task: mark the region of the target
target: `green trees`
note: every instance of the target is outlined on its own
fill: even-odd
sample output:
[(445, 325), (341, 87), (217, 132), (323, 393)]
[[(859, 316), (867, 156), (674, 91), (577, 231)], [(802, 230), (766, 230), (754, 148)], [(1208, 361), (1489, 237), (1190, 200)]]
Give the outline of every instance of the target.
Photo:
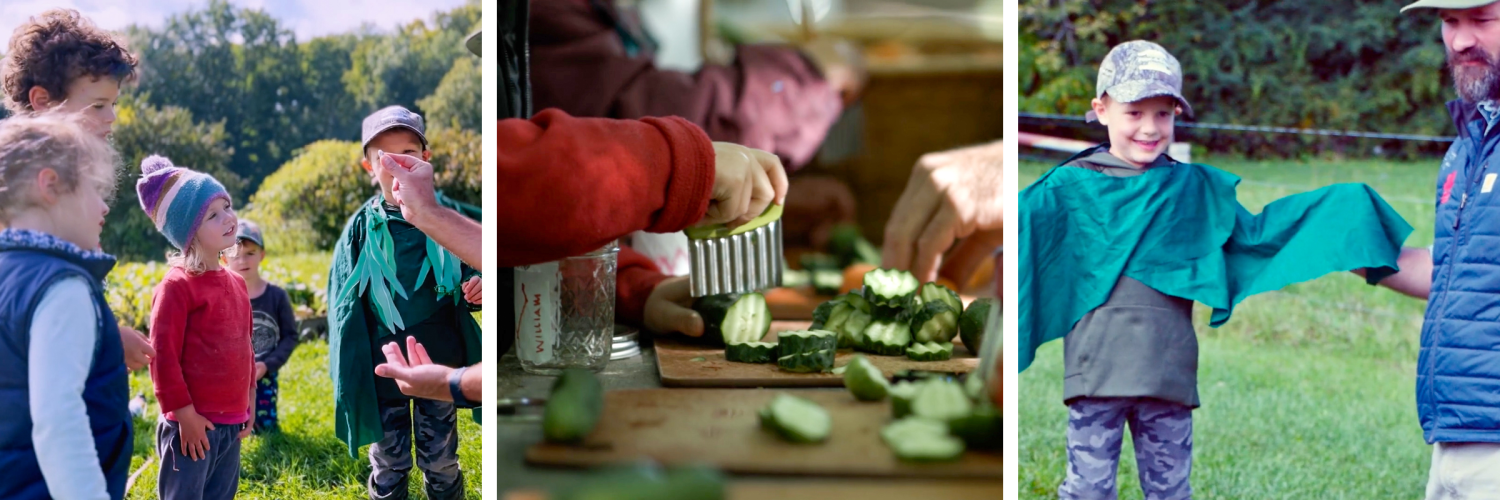
[[(1400, 4), (1349, 0), (1323, 1), (1141, 2), (1129, 0), (1050, 0), (1021, 3), (1020, 90), (1022, 111), (1083, 115), (1093, 97), (1097, 66), (1112, 45), (1138, 38), (1160, 43), (1181, 61), (1185, 74), (1184, 91), (1197, 113), (1196, 121), (1223, 123), (1437, 135), (1454, 135), (1443, 104), (1454, 97), (1446, 71), (1438, 21), (1432, 13), (1399, 14)], [(1410, 154), (1430, 150), (1442, 151), (1446, 144), (1317, 138), (1277, 134), (1217, 133), (1190, 130), (1190, 140), (1221, 150), (1259, 155), (1299, 155), (1325, 151), (1365, 154), (1376, 145)]]

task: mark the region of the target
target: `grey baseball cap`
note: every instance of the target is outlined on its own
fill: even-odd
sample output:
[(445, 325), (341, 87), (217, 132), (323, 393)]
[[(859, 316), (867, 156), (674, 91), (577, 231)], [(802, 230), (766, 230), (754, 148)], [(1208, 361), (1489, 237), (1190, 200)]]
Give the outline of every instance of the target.
[(250, 220), (241, 218), (238, 222), (236, 237), (240, 240), (248, 240), (254, 243), (264, 249), (265, 247), (261, 229), (256, 223)]
[(395, 128), (406, 128), (417, 134), (425, 149), (428, 143), (425, 134), (424, 120), (421, 116), (399, 105), (393, 105), (376, 111), (364, 119), (362, 127), (362, 150), (368, 147), (370, 142), (377, 136), (382, 133)]
[(470, 52), (477, 56), (481, 56), (481, 39), (482, 30), (473, 32), (466, 40), (465, 45)]
[(1400, 12), (1404, 13), (1409, 10), (1426, 8), (1459, 10), (1484, 6), (1494, 2), (1497, 0), (1419, 0), (1402, 8)]
[[(1136, 40), (1117, 45), (1105, 57), (1099, 68), (1096, 89), (1096, 98), (1102, 98), (1106, 93), (1115, 101), (1130, 103), (1161, 96), (1170, 96), (1176, 99), (1188, 116), (1192, 116), (1192, 107), (1182, 95), (1182, 71), (1178, 60), (1159, 45), (1148, 41)], [(1085, 115), (1088, 122), (1097, 121), (1097, 116), (1092, 110)]]

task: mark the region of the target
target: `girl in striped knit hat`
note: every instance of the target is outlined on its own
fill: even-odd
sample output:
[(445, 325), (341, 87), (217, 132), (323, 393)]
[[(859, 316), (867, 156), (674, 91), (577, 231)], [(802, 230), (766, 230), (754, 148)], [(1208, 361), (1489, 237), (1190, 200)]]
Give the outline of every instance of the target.
[(136, 185), (141, 205), (158, 229), (180, 253), (170, 257), (171, 268), (155, 290), (151, 313), (151, 342), (158, 355), (151, 362), (151, 376), (161, 412), (156, 431), (158, 455), (162, 458), (158, 479), (158, 492), (162, 499), (186, 498), (233, 499), (238, 484), (240, 440), (249, 435), (253, 387), (254, 357), (250, 341), (252, 326), (250, 303), (242, 277), (221, 267), (219, 254), (236, 247), (237, 219), (224, 186), (207, 174), (172, 165), (168, 159), (154, 155), (141, 162), (142, 176)]

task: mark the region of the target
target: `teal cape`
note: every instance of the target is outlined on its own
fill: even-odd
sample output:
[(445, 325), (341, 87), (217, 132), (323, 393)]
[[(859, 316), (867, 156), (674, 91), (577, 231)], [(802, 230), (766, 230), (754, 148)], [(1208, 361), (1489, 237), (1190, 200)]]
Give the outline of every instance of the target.
[[(358, 448), (384, 438), (379, 411), (379, 399), (391, 397), (395, 383), (374, 374), (377, 359), (384, 359), (378, 344), (396, 339), (369, 305), (368, 292), (346, 301), (338, 301), (351, 274), (355, 271), (356, 259), (368, 238), (365, 210), (361, 209), (351, 216), (335, 246), (325, 296), (328, 300), (329, 360), (335, 398), (336, 436), (348, 445), (350, 457), (358, 458)], [(451, 359), (439, 360), (436, 352), (430, 351), (436, 363), (472, 365), (482, 360), (480, 328), (468, 307), (443, 308), (434, 290), (435, 276), (428, 276), (420, 286), (413, 286), (422, 261), (398, 259), (403, 255), (425, 255), (427, 238), (403, 220), (398, 213), (387, 211), (393, 235), (397, 260), (404, 264), (396, 273), (408, 293), (408, 299), (395, 297), (394, 302), (408, 328), (404, 333), (435, 324), (457, 325), (458, 331), (432, 332), (446, 334), (446, 346), (433, 345), (429, 348), (452, 354)], [(481, 220), (480, 208), (457, 201), (438, 193), (437, 198), (441, 205), (457, 211), (474, 220)], [(443, 310), (453, 311), (455, 318), (432, 318), (433, 314)], [(480, 409), (472, 411), (474, 422), (480, 422)], [(364, 203), (381, 203), (381, 196), (377, 195)], [(473, 271), (465, 266), (465, 281)], [(424, 336), (413, 333), (421, 342)]]
[(1129, 276), (1167, 295), (1194, 300), (1213, 309), (1211, 326), (1217, 327), (1229, 320), (1233, 307), (1250, 296), (1341, 271), (1367, 269), (1367, 282), (1373, 284), (1397, 271), (1397, 258), (1412, 227), (1366, 184), (1338, 184), (1276, 200), (1254, 216), (1235, 198), (1239, 177), (1206, 165), (1180, 164), (1152, 169), (1134, 177), (1113, 177), (1084, 168), (1056, 167), (1020, 193), (1018, 216), (1019, 313), (1018, 354), (1021, 372), (1030, 366), (1040, 345), (1065, 336), (1084, 315), (1104, 304), (1120, 276)]

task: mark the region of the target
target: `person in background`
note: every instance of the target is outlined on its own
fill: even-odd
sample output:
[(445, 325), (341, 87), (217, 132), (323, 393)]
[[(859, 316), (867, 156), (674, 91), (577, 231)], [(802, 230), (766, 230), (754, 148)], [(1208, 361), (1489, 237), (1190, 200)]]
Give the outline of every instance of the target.
[(225, 266), (244, 280), (251, 302), (253, 330), (251, 338), (256, 360), (254, 377), (256, 381), (254, 413), (252, 419), (255, 433), (278, 430), (278, 420), (276, 404), (278, 393), (278, 373), (288, 360), (298, 343), (295, 317), (289, 297), (285, 290), (266, 281), (260, 274), (260, 266), (266, 255), (264, 240), (258, 224), (246, 219), (239, 219), (237, 233), (237, 248), (233, 255), (225, 259)]

